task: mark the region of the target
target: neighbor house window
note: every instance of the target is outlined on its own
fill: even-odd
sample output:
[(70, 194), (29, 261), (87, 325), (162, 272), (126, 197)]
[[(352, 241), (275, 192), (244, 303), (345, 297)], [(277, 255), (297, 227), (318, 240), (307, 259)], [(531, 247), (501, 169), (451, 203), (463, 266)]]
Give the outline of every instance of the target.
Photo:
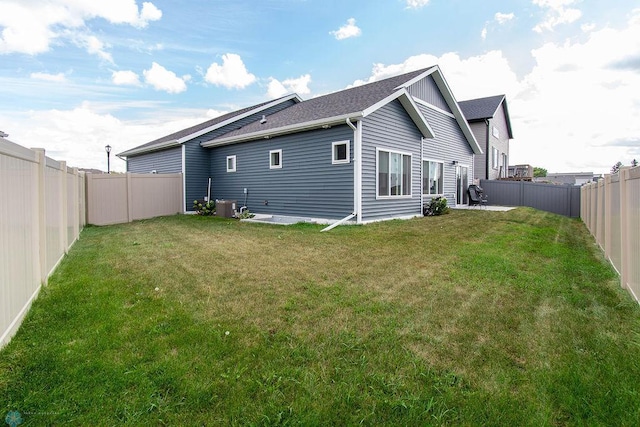
[(339, 141), (332, 143), (332, 164), (338, 164), (349, 163), (350, 159), (350, 146), (349, 141)]
[(234, 155), (230, 156), (227, 156), (226, 159), (226, 168), (227, 172), (236, 172), (236, 156)]
[(498, 169), (499, 165), (499, 151), (494, 147), (491, 148), (492, 156), (492, 165), (493, 169)]
[(499, 129), (495, 126), (492, 126), (492, 134), (494, 137), (499, 139), (500, 137), (500, 133)]
[(377, 195), (380, 197), (407, 196), (411, 196), (411, 155), (407, 154), (383, 150), (377, 150)]
[(423, 160), (423, 194), (428, 195), (434, 195), (443, 194), (443, 162)]
[(270, 164), (270, 169), (273, 169), (282, 168), (282, 150), (280, 149), (278, 150), (272, 150), (269, 152)]

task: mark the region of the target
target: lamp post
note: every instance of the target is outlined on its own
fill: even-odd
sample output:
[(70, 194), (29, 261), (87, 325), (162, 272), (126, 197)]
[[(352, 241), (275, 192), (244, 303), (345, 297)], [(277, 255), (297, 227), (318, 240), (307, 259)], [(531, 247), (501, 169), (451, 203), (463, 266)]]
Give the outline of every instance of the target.
[(111, 147), (110, 145), (106, 145), (105, 148), (105, 150), (107, 154), (107, 173), (110, 174), (110, 157)]

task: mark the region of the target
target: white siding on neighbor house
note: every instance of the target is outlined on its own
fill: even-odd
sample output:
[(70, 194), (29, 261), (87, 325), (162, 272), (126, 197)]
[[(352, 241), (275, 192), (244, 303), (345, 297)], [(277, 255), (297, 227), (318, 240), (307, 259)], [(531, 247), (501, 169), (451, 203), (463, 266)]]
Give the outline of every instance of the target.
[[(370, 221), (422, 214), (421, 201), (421, 134), (399, 101), (395, 100), (362, 120), (362, 221)], [(411, 154), (412, 175), (411, 180), (412, 193), (411, 197), (377, 199), (376, 176), (376, 149), (388, 150)]]

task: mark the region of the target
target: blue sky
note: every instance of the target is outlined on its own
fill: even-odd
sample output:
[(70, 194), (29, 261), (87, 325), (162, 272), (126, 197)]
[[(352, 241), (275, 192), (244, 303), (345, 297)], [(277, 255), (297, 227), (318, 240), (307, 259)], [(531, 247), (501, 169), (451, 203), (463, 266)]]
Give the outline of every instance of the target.
[[(368, 1), (300, 0), (225, 1), (207, 0), (141, 2), (134, 0), (0, 0), (0, 127), (11, 140), (25, 146), (45, 148), (49, 156), (82, 167), (106, 168), (105, 144), (120, 152), (226, 112), (295, 91), (304, 99), (419, 68), (439, 64), (457, 100), (506, 93), (515, 137), (511, 144), (511, 163), (526, 163), (547, 168), (551, 172), (585, 171), (606, 172), (619, 160), (627, 164), (640, 155), (640, 1), (568, 0), (465, 1), (461, 0), (372, 0)], [(113, 169), (124, 170), (124, 162), (114, 158)]]

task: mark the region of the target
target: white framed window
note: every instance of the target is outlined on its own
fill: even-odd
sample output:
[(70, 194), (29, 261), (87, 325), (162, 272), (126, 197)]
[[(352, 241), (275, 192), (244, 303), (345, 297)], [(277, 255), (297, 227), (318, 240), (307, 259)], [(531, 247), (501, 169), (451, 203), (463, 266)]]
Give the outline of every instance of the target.
[(493, 147), (491, 148), (492, 158), (492, 168), (494, 169), (498, 169), (499, 165), (499, 152), (497, 148)]
[(282, 168), (282, 149), (277, 149), (279, 150), (271, 150), (269, 151), (269, 155), (270, 169), (278, 169)]
[(350, 162), (350, 141), (338, 141), (332, 143), (332, 164), (344, 164)]
[(236, 172), (236, 155), (226, 156), (226, 168), (227, 172)]
[(443, 195), (443, 178), (444, 162), (425, 159), (423, 159), (423, 177), (422, 194), (427, 195)]
[(494, 125), (492, 127), (492, 134), (495, 138), (499, 139), (500, 137), (500, 132), (498, 128)]
[(411, 196), (411, 154), (392, 151), (376, 148), (377, 159), (376, 163), (377, 175), (377, 198)]

